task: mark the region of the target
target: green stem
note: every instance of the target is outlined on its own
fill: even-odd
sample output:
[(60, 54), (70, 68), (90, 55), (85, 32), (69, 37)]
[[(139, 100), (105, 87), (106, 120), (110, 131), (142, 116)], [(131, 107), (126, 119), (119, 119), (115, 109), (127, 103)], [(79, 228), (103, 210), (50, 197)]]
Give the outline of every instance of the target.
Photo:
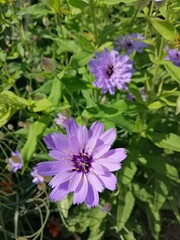
[(90, 0), (90, 4), (92, 12), (92, 16), (93, 20), (94, 31), (95, 41), (96, 45), (98, 45), (98, 38), (97, 34), (96, 19), (96, 11), (95, 4), (94, 0)]
[[(64, 34), (61, 21), (61, 17), (60, 14), (56, 13), (58, 14), (55, 14), (55, 21), (56, 25), (60, 27), (60, 30), (63, 40), (66, 40)], [(65, 52), (65, 64), (67, 67), (68, 63), (68, 55), (66, 50)]]
[[(146, 40), (148, 32), (149, 28), (149, 23), (148, 21), (146, 28), (145, 29), (144, 37)], [(149, 12), (148, 16), (149, 15), (151, 17), (153, 11), (154, 3), (152, 0), (151, 6)]]

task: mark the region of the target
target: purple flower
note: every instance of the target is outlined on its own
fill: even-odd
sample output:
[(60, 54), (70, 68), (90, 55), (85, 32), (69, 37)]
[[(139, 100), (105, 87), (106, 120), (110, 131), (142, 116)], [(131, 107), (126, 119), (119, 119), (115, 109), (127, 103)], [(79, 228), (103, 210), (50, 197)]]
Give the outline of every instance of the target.
[(44, 181), (44, 180), (43, 176), (42, 176), (37, 173), (37, 169), (35, 168), (33, 168), (33, 172), (32, 170), (31, 175), (33, 178), (32, 182), (35, 184), (43, 183)]
[(68, 118), (63, 115), (64, 114), (58, 113), (57, 118), (55, 118), (55, 123), (60, 126), (60, 127), (65, 128), (66, 122), (68, 119)]
[(119, 55), (118, 51), (113, 50), (109, 53), (106, 47), (102, 53), (95, 52), (96, 59), (92, 58), (88, 64), (88, 65), (91, 72), (94, 76), (96, 80), (93, 83), (93, 85), (101, 89), (103, 93), (107, 93), (109, 90), (110, 94), (114, 94), (115, 90), (115, 88), (120, 89), (125, 89), (127, 88), (126, 83), (130, 82), (133, 71), (134, 72), (132, 63), (134, 62), (132, 61), (131, 61), (127, 55)]
[(98, 192), (102, 192), (106, 188), (112, 191), (115, 190), (117, 181), (116, 177), (111, 172), (121, 168), (121, 161), (126, 158), (126, 151), (124, 148), (120, 148), (109, 150), (116, 137), (116, 131), (112, 128), (104, 132), (104, 125), (98, 122), (94, 122), (88, 131), (87, 126), (78, 126), (74, 119), (70, 119), (66, 125), (67, 136), (61, 133), (48, 134), (44, 139), (47, 146), (50, 150), (49, 155), (56, 160), (36, 164), (37, 173), (43, 176), (54, 176), (49, 183), (49, 184), (53, 189), (50, 195), (50, 200), (57, 201), (64, 199), (70, 192), (74, 192), (73, 201), (74, 204), (78, 204), (85, 202), (88, 207), (96, 206), (99, 202), (99, 196)]
[(129, 101), (133, 101), (137, 98), (131, 93), (130, 92), (127, 96), (127, 98)]
[(17, 149), (15, 152), (11, 152), (11, 156), (8, 160), (13, 172), (15, 172), (20, 169), (22, 168), (22, 158), (20, 153)]
[(166, 49), (168, 54), (168, 55), (165, 59), (165, 60), (169, 60), (175, 65), (179, 67), (180, 67), (180, 51), (177, 50), (179, 49), (174, 48), (176, 49), (169, 49), (171, 50)]
[(137, 52), (142, 53), (143, 50), (141, 49), (147, 47), (148, 45), (141, 41), (145, 38), (138, 33), (134, 33), (132, 34), (127, 34), (126, 36), (122, 35), (113, 43), (116, 45), (116, 49), (119, 50), (120, 48), (124, 48), (128, 54), (131, 54), (133, 51), (134, 50)]

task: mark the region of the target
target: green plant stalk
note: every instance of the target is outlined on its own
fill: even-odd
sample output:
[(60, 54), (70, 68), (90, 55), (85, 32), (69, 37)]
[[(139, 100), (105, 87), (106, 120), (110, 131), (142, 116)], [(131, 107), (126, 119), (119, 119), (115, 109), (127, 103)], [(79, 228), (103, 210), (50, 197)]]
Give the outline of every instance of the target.
[[(146, 28), (145, 29), (144, 37), (146, 40), (148, 32), (149, 28), (149, 23), (148, 21)], [(149, 16), (151, 16), (153, 11), (154, 3), (152, 0), (151, 6), (149, 12)]]
[[(154, 96), (155, 91), (154, 93), (155, 83), (159, 70), (160, 66), (159, 62), (162, 57), (163, 53), (163, 49), (165, 44), (165, 40), (162, 36), (160, 46), (157, 59), (158, 62), (155, 69), (155, 73), (153, 78), (152, 81), (151, 90), (151, 92)], [(166, 19), (168, 22), (170, 11), (169, 6), (167, 3), (166, 15)]]
[(94, 0), (90, 0), (90, 4), (91, 8), (93, 21), (94, 32), (95, 42), (97, 46), (98, 44), (98, 37), (97, 33), (96, 20), (96, 9)]
[[(60, 28), (61, 34), (63, 39), (66, 40), (64, 34), (62, 26), (61, 18), (60, 14), (56, 13), (55, 16), (55, 20), (56, 26), (59, 26)], [(67, 67), (68, 65), (68, 55), (66, 50), (65, 52), (65, 63)]]

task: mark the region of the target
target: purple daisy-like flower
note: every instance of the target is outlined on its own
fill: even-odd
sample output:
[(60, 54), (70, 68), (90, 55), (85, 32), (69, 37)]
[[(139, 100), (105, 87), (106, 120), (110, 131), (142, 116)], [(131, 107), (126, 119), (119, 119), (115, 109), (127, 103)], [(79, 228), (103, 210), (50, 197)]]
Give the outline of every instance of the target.
[(132, 75), (134, 71), (132, 62), (127, 55), (119, 55), (118, 51), (113, 50), (109, 52), (105, 47), (104, 52), (100, 53), (96, 52), (95, 54), (96, 58), (91, 59), (88, 64), (90, 71), (94, 76), (96, 80), (92, 84), (98, 88), (102, 89), (102, 92), (105, 93), (110, 92), (110, 94), (114, 94), (115, 90), (115, 88), (120, 89), (120, 90), (127, 89), (126, 83), (130, 82)]
[(22, 158), (20, 153), (17, 149), (15, 152), (11, 152), (11, 156), (8, 160), (13, 172), (15, 172), (20, 169), (22, 168)]
[(134, 33), (132, 34), (127, 34), (126, 36), (122, 35), (114, 42), (115, 46), (115, 47), (118, 51), (120, 48), (124, 48), (127, 53), (130, 54), (135, 50), (137, 52), (142, 53), (143, 50), (142, 49), (148, 46), (147, 44), (141, 41), (141, 40), (145, 40), (143, 39), (145, 38), (138, 33)]
[(33, 168), (32, 172), (31, 170), (31, 175), (33, 178), (32, 182), (35, 184), (43, 183), (44, 181), (44, 180), (43, 176), (42, 176), (37, 173), (37, 169), (35, 168)]
[(50, 200), (57, 201), (64, 199), (70, 192), (74, 192), (73, 201), (74, 204), (79, 204), (85, 202), (88, 207), (96, 206), (99, 202), (99, 196), (98, 192), (102, 192), (106, 188), (113, 191), (116, 187), (117, 179), (111, 172), (121, 168), (121, 161), (127, 157), (125, 148), (120, 148), (109, 150), (116, 137), (116, 131), (112, 128), (104, 132), (104, 125), (98, 122), (94, 122), (88, 131), (87, 126), (79, 126), (74, 119), (70, 119), (66, 125), (67, 136), (61, 133), (48, 134), (44, 139), (47, 146), (50, 150), (49, 155), (56, 160), (39, 163), (36, 166), (37, 173), (43, 176), (53, 176), (49, 184), (53, 189), (50, 195)]
[(65, 128), (66, 122), (68, 119), (67, 117), (60, 113), (58, 113), (57, 116), (57, 118), (55, 118), (55, 123), (60, 126), (60, 127)]
[(169, 60), (175, 65), (179, 67), (180, 67), (180, 51), (179, 50), (175, 48), (176, 49), (169, 49), (171, 50), (166, 49), (168, 54), (168, 55), (165, 59), (165, 60)]

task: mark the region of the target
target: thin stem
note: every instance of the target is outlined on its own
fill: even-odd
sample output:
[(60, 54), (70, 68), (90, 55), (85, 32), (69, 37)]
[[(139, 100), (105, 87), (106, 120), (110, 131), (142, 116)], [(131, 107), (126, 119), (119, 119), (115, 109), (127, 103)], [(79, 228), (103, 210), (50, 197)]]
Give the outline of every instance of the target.
[[(56, 13), (55, 16), (55, 21), (56, 25), (60, 27), (60, 30), (63, 40), (65, 40), (65, 36), (63, 30), (61, 21), (61, 17), (60, 14)], [(65, 52), (65, 63), (66, 67), (68, 64), (68, 55), (66, 50)]]
[(96, 9), (94, 0), (90, 0), (90, 4), (92, 12), (93, 24), (94, 29), (94, 33), (95, 41), (96, 45), (98, 45), (98, 37), (97, 33), (96, 20)]
[[(149, 28), (149, 23), (147, 23), (147, 25), (145, 29), (144, 37), (146, 40), (148, 32)], [(149, 14), (147, 15), (151, 16), (153, 11), (154, 3), (152, 0), (151, 6), (149, 12)]]

